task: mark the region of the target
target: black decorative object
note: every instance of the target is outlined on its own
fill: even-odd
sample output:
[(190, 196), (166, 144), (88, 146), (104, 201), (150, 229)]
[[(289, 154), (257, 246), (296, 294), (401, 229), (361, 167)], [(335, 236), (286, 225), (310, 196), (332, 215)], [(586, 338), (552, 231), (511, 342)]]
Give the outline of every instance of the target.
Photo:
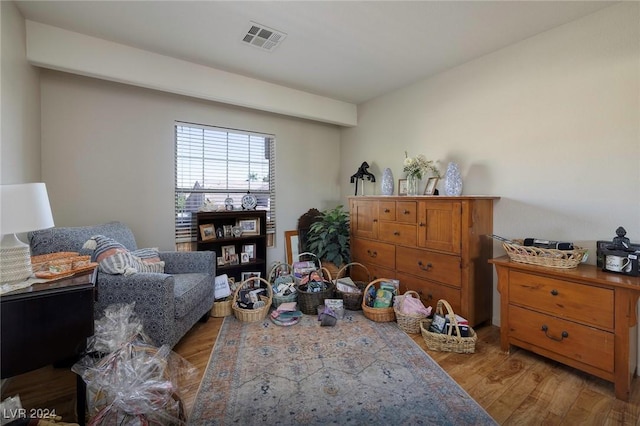
[(355, 183), (355, 190), (354, 195), (357, 195), (358, 189), (358, 180), (363, 180), (362, 185), (364, 185), (364, 181), (365, 179), (371, 182), (376, 182), (375, 176), (368, 171), (369, 165), (365, 160), (360, 166), (355, 174), (350, 177), (350, 183)]
[(602, 241), (597, 241), (597, 264), (603, 271), (617, 273), (634, 276), (640, 275), (638, 259), (640, 255), (640, 244), (635, 244), (630, 242), (629, 238), (626, 237), (626, 230), (621, 226), (616, 229), (616, 236), (610, 242)]

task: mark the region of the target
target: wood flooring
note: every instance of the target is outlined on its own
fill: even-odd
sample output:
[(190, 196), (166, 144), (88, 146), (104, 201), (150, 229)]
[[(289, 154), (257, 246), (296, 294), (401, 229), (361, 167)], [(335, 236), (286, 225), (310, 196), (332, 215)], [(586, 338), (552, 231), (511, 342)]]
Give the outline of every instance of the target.
[[(502, 353), (499, 346), (499, 327), (485, 326), (476, 329), (478, 340), (475, 354), (460, 354), (428, 351), (420, 334), (412, 335), (413, 339), (500, 424), (510, 425), (640, 425), (640, 386), (636, 379), (629, 403), (615, 399), (613, 384), (521, 349), (515, 349), (509, 354)], [(68, 370), (47, 367), (12, 378), (2, 388), (2, 399), (18, 394), (25, 408), (39, 408), (53, 410), (66, 421), (75, 421), (75, 375)], [(198, 369), (199, 373), (185, 384), (182, 396), (188, 413), (192, 406), (214, 343), (222, 323), (222, 318), (210, 318), (207, 323), (198, 323), (179, 343), (174, 350)]]

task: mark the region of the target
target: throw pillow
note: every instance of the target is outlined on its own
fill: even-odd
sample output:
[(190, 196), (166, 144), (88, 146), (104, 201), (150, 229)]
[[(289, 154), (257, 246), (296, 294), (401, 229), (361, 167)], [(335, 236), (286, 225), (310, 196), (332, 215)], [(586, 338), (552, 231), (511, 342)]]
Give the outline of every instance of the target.
[(160, 261), (158, 248), (151, 248), (139, 249), (132, 252), (128, 250), (121, 244), (111, 238), (101, 235), (95, 235), (82, 246), (86, 249), (93, 250), (92, 261), (99, 263), (99, 270), (105, 273), (129, 275), (139, 272), (145, 272), (164, 273), (165, 262)]

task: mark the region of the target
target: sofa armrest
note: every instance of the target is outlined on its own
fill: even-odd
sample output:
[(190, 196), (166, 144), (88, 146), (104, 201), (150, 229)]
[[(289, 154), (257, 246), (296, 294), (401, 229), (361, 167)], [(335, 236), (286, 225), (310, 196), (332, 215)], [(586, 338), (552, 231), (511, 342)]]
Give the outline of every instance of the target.
[(214, 251), (198, 251), (186, 252), (168, 251), (159, 253), (160, 259), (165, 262), (165, 273), (170, 274), (193, 273), (206, 273), (215, 276), (216, 270), (216, 256)]
[(129, 276), (119, 275), (114, 275), (98, 272), (97, 287), (98, 301), (100, 304), (127, 303), (137, 302), (137, 305), (143, 305), (148, 307), (152, 310), (165, 310), (173, 314), (174, 310), (174, 279), (171, 275), (156, 273), (137, 273)]

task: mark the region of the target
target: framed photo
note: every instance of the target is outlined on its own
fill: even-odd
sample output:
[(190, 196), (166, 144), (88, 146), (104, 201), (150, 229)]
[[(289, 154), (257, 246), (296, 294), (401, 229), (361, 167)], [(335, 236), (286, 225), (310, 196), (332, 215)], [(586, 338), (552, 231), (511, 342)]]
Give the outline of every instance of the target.
[(231, 262), (231, 256), (236, 254), (235, 253), (235, 246), (233, 245), (229, 245), (227, 246), (223, 246), (221, 247), (222, 255), (225, 264), (227, 264)]
[(435, 192), (436, 186), (439, 179), (438, 177), (432, 177), (428, 178), (426, 186), (424, 191), (424, 195), (433, 195)]
[(223, 230), (224, 238), (231, 238), (233, 235), (233, 225), (223, 225)]
[(246, 252), (242, 252), (241, 255), (240, 259), (240, 263), (245, 264), (243, 263), (248, 263), (250, 262), (250, 258), (248, 253)]
[[(261, 276), (261, 272), (257, 271), (255, 272), (241, 272), (241, 279), (243, 282), (247, 280), (248, 279), (256, 277), (260, 278)], [(254, 287), (259, 287), (261, 283), (257, 281), (259, 280), (256, 280), (252, 282), (252, 283)]]
[(290, 231), (285, 231), (285, 255), (286, 263), (290, 265), (294, 262), (294, 259), (298, 261), (299, 255), (299, 238), (297, 230), (292, 230)]
[(408, 194), (407, 179), (399, 179), (398, 184), (398, 195), (401, 196), (405, 196)]
[(242, 235), (260, 235), (260, 223), (258, 218), (253, 218), (251, 219), (239, 219), (236, 225), (242, 229)]
[(215, 239), (216, 237), (215, 227), (213, 223), (209, 223), (211, 224), (203, 224), (199, 226), (202, 241), (206, 241), (208, 240)]
[(230, 262), (228, 262), (232, 265), (236, 265), (239, 264), (239, 255), (237, 254), (230, 254)]
[(256, 258), (256, 244), (254, 243), (252, 244), (243, 244), (242, 248), (242, 252), (247, 254), (249, 260), (255, 260)]
[(217, 266), (224, 266), (225, 264), (225, 260), (223, 256), (219, 256), (218, 258), (217, 256)]

